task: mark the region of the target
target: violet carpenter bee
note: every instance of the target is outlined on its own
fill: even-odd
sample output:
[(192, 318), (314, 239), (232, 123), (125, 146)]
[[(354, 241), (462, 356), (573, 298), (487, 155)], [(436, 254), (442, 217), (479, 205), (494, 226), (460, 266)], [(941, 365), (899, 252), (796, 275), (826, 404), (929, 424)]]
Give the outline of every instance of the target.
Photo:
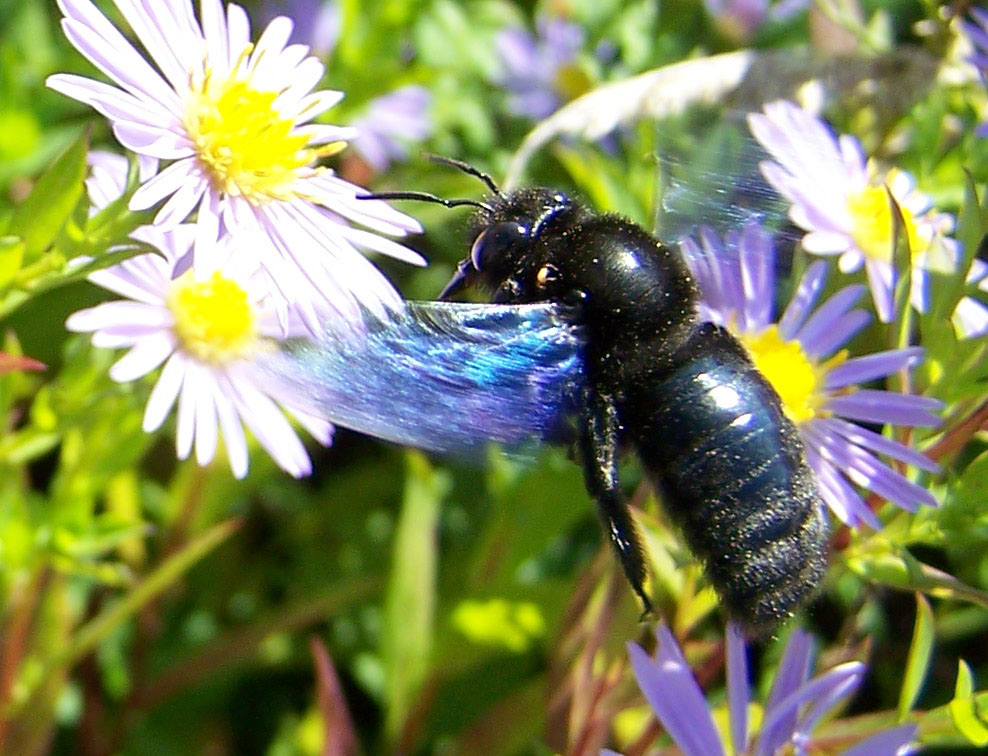
[(492, 304), (408, 303), (406, 310), (385, 321), (369, 321), (367, 333), (357, 338), (328, 333), (318, 343), (298, 342), (270, 363), (269, 370), (294, 384), (338, 424), (390, 441), (435, 451), (459, 453), (493, 442), (516, 446), (532, 438), (553, 443), (572, 443), (603, 525), (627, 578), (647, 610), (651, 609), (641, 545), (620, 486), (617, 461), (623, 447), (633, 450), (694, 554), (700, 558), (728, 613), (754, 635), (769, 632), (813, 597), (826, 568), (827, 520), (795, 426), (785, 415), (777, 394), (753, 365), (743, 347), (724, 328), (698, 320), (697, 291), (683, 256), (640, 226), (616, 215), (596, 215), (580, 202), (554, 189), (530, 188), (502, 194), (489, 176), (457, 161), (445, 161), (484, 180), (491, 194), (483, 201), (447, 200), (416, 192), (375, 193), (374, 198), (425, 200), (450, 206), (471, 205), (476, 211), (472, 248), (440, 296), (441, 301), (474, 284), (491, 292)]

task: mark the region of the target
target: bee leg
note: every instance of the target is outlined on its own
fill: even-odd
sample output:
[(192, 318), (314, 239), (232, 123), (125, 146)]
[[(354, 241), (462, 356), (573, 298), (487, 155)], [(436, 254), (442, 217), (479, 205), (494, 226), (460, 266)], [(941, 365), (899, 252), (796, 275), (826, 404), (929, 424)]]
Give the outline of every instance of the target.
[(584, 396), (585, 408), (580, 427), (579, 450), (588, 490), (597, 502), (599, 516), (616, 552), (626, 577), (644, 605), (646, 615), (653, 613), (653, 606), (644, 589), (645, 567), (640, 540), (619, 483), (618, 471), (619, 421), (616, 406), (612, 398), (598, 393), (594, 388), (587, 388)]

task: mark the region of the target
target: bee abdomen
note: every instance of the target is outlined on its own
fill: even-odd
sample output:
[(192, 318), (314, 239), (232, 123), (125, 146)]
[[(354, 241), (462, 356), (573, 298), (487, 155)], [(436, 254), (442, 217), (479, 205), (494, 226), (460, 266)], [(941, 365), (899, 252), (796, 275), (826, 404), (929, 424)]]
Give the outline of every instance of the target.
[(710, 581), (718, 591), (729, 613), (752, 633), (765, 633), (793, 614), (813, 596), (825, 571), (827, 530), (825, 515), (796, 430), (784, 413), (777, 395), (753, 366), (741, 346), (724, 330), (707, 323), (698, 329), (683, 350), (686, 360), (662, 380), (652, 383), (628, 398), (629, 435), (671, 515), (681, 526), (691, 549), (704, 560)]

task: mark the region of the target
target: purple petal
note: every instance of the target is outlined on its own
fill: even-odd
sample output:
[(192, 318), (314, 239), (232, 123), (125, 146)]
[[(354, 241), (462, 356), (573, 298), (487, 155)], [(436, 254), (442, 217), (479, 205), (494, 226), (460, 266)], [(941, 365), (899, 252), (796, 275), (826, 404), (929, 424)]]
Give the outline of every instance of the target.
[(844, 689), (848, 680), (855, 679), (859, 681), (864, 672), (865, 665), (851, 661), (817, 677), (800, 687), (774, 706), (770, 706), (766, 709), (763, 727), (756, 751), (757, 756), (772, 756), (795, 735), (796, 717), (799, 710), (803, 705), (831, 699), (835, 690)]
[(809, 349), (807, 345), (811, 343), (822, 334), (829, 333), (837, 330), (836, 325), (840, 318), (852, 308), (864, 291), (864, 287), (860, 285), (853, 285), (840, 290), (819, 307), (796, 334), (796, 339)]
[(825, 380), (825, 389), (832, 390), (867, 382), (892, 375), (904, 369), (914, 366), (923, 360), (924, 350), (920, 346), (911, 348), (890, 350), (848, 360), (829, 371)]
[(781, 337), (785, 340), (792, 340), (795, 333), (801, 326), (807, 314), (812, 307), (824, 285), (827, 274), (827, 263), (821, 260), (814, 263), (808, 268), (802, 277), (796, 291), (790, 301), (779, 321), (779, 330)]
[(915, 511), (918, 505), (936, 506), (936, 499), (928, 490), (908, 480), (885, 465), (867, 450), (848, 442), (844, 438), (822, 434), (820, 427), (814, 426), (802, 429), (822, 457), (840, 469), (842, 473), (859, 486), (863, 487), (909, 511)]
[(739, 243), (739, 253), (746, 305), (745, 328), (750, 329), (762, 329), (772, 321), (775, 278), (774, 274), (775, 250), (773, 236), (756, 223), (749, 223), (744, 227)]
[(803, 341), (803, 349), (810, 357), (819, 358), (825, 358), (831, 355), (851, 339), (862, 329), (871, 322), (871, 314), (863, 310), (853, 310), (839, 317), (828, 330), (822, 331)]
[(914, 427), (937, 427), (941, 421), (934, 413), (943, 410), (943, 404), (936, 399), (902, 394), (890, 391), (863, 389), (845, 396), (834, 397), (828, 400), (822, 409), (853, 420), (882, 424), (890, 424)]
[(740, 754), (747, 748), (747, 711), (749, 700), (749, 685), (745, 642), (743, 632), (734, 622), (729, 622), (727, 626), (726, 649), (726, 671), (732, 744), (735, 752)]
[(856, 665), (859, 670), (858, 674), (848, 677), (820, 696), (800, 719), (794, 738), (797, 742), (804, 738), (808, 739), (809, 734), (823, 716), (827, 713), (842, 700), (848, 697), (855, 691), (862, 681), (866, 668), (864, 664), (857, 662), (852, 662), (832, 670), (836, 671), (842, 667)]
[(854, 444), (921, 469), (934, 473), (939, 471), (938, 464), (922, 453), (899, 442), (892, 440), (859, 425), (835, 418), (819, 419), (820, 424), (825, 424), (828, 430), (843, 437)]
[(908, 751), (902, 750), (915, 738), (918, 728), (914, 725), (903, 725), (872, 736), (864, 740), (847, 750), (843, 752), (842, 756), (904, 756)]
[(667, 628), (659, 625), (657, 632), (659, 647), (654, 661), (637, 645), (629, 643), (628, 650), (635, 676), (641, 689), (661, 723), (686, 756), (715, 756), (724, 752), (704, 697), (673, 636)]
[[(812, 637), (797, 627), (791, 634), (776, 674), (766, 706), (766, 726), (771, 713), (776, 711), (782, 702), (789, 699), (808, 679), (810, 670), (812, 649)], [(778, 747), (785, 743), (796, 726), (796, 711), (791, 711), (782, 716), (774, 717), (772, 731), (763, 726), (756, 750), (757, 756), (772, 756)]]
[(881, 528), (881, 523), (859, 494), (842, 476), (835, 466), (825, 460), (807, 442), (807, 460), (817, 479), (821, 496), (834, 514), (843, 522), (852, 527), (856, 527), (863, 522), (876, 531)]

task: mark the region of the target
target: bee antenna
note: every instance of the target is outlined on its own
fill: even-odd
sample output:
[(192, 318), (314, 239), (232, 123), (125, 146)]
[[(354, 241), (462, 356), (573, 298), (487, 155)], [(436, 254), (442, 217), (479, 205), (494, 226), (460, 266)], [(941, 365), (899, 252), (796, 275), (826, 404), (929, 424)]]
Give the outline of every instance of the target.
[(503, 196), (501, 191), (491, 176), (470, 164), (453, 158), (431, 153), (425, 153), (425, 157), (433, 162), (449, 166), (475, 177), (482, 181), (488, 188), (491, 192), (499, 197)]
[(409, 191), (396, 191), (394, 192), (382, 192), (359, 195), (355, 198), (362, 200), (411, 200), (428, 202), (440, 204), (448, 208), (453, 208), (466, 205), (476, 207), (489, 214), (493, 214), (493, 209), (485, 203), (470, 199), (461, 199), (449, 200), (425, 192)]

